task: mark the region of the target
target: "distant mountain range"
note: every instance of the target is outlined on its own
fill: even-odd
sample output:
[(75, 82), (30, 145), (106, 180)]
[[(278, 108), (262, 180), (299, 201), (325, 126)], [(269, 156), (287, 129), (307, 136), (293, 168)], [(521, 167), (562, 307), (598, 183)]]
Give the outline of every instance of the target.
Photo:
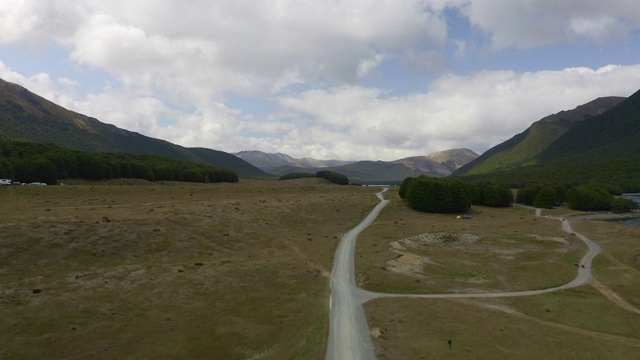
[[(424, 175), (436, 177), (444, 177), (453, 173), (456, 169), (478, 157), (476, 153), (467, 149), (453, 149), (422, 156), (410, 157), (393, 161), (365, 161), (347, 162), (336, 160), (323, 161), (308, 158), (296, 159), (284, 154), (271, 154), (258, 151), (248, 151), (235, 154), (240, 157), (260, 168), (277, 175), (299, 172), (315, 173), (319, 170), (330, 170), (347, 176), (351, 182), (363, 184), (380, 183), (398, 183), (403, 181), (406, 177)], [(304, 163), (308, 166), (299, 166)], [(346, 163), (342, 165), (333, 165), (342, 163)]]
[(319, 160), (307, 157), (299, 159), (294, 158), (286, 154), (278, 153), (267, 153), (255, 150), (240, 151), (232, 154), (267, 172), (271, 172), (282, 166), (290, 166), (304, 168), (322, 168), (346, 165), (356, 161), (330, 160)]

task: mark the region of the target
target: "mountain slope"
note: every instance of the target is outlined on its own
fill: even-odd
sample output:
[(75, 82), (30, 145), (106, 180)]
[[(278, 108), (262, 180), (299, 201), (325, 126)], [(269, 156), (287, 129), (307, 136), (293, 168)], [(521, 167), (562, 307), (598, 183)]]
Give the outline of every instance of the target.
[(194, 155), (202, 162), (209, 164), (215, 163), (217, 167), (224, 168), (232, 170), (242, 177), (272, 177), (273, 175), (265, 172), (251, 164), (231, 154), (224, 152), (207, 148), (193, 147), (195, 148), (186, 148), (189, 152), (189, 153)]
[(205, 163), (209, 165), (234, 171), (241, 177), (270, 176), (261, 170), (230, 154), (215, 150), (206, 151), (190, 149), (165, 141), (122, 129), (112, 125), (103, 123), (93, 118), (68, 110), (32, 93), (20, 86), (0, 79), (0, 139), (20, 140), (44, 143), (51, 143), (74, 149), (96, 152), (123, 152), (137, 154), (149, 154), (169, 157), (176, 159)]
[(543, 151), (527, 162), (527, 166), (522, 166), (504, 170), (472, 175), (465, 175), (466, 178), (478, 181), (493, 181), (505, 183), (515, 187), (534, 182), (543, 182), (561, 184), (567, 186), (585, 183), (598, 183), (615, 190), (616, 187), (625, 192), (640, 192), (640, 90), (618, 105), (599, 115), (591, 117), (576, 124), (559, 137)]
[(557, 139), (570, 129), (588, 119), (601, 114), (621, 103), (625, 99), (621, 97), (602, 97), (568, 111), (563, 111), (546, 117), (532, 124), (527, 130), (492, 148), (474, 160), (454, 172), (454, 176), (479, 174), (515, 168), (524, 165), (535, 163), (535, 158)]
[(621, 103), (603, 114), (586, 120), (573, 127), (561, 136), (535, 158), (537, 162), (560, 161), (580, 161), (592, 163), (607, 161), (615, 159), (640, 156), (640, 89)]
[(399, 163), (404, 165), (413, 170), (419, 170), (424, 172), (437, 174), (441, 176), (447, 176), (454, 172), (461, 167), (477, 158), (478, 154), (468, 149), (452, 149), (430, 154), (426, 156), (411, 157), (397, 160), (393, 163)]

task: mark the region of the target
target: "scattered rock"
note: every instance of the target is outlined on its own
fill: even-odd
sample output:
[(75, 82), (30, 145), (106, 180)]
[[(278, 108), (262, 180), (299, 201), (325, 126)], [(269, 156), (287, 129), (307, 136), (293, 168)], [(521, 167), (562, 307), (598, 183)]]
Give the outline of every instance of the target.
[(378, 327), (373, 327), (372, 329), (371, 327), (370, 334), (375, 338), (377, 338), (381, 336), (382, 334), (382, 332), (380, 328)]

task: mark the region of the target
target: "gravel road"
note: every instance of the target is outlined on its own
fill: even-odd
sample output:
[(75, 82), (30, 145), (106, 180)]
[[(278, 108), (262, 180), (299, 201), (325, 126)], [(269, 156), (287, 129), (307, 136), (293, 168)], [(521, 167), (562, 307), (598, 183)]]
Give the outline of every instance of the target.
[[(579, 261), (586, 266), (577, 268), (577, 277), (569, 283), (557, 287), (535, 290), (512, 292), (479, 293), (431, 294), (391, 294), (372, 292), (358, 288), (355, 281), (354, 259), (355, 245), (358, 234), (371, 224), (389, 201), (384, 199), (383, 193), (389, 189), (384, 188), (382, 192), (376, 194), (381, 201), (364, 220), (342, 238), (336, 252), (331, 278), (330, 315), (329, 336), (326, 360), (342, 360), (375, 359), (372, 340), (362, 306), (364, 302), (372, 299), (384, 297), (429, 298), (477, 298), (510, 297), (535, 295), (587, 285), (592, 282), (591, 266), (593, 258), (601, 251), (600, 246), (583, 235), (573, 231), (569, 220), (563, 218), (551, 217), (561, 222), (563, 231), (575, 235), (588, 246), (589, 250)], [(541, 209), (536, 209), (536, 216), (542, 216)]]

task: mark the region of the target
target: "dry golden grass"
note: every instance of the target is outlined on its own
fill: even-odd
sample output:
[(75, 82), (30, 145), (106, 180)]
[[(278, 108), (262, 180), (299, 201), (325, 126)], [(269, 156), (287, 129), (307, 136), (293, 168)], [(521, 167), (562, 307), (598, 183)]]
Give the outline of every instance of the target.
[(333, 185), (317, 179), (284, 181), (242, 181), (236, 184), (154, 184), (142, 182), (111, 182), (49, 187), (19, 187), (0, 190), (0, 358), (15, 359), (63, 358), (68, 359), (161, 358), (280, 359), (287, 358), (316, 359), (324, 357), (328, 322), (328, 277), (336, 245), (343, 234), (357, 224), (378, 201), (369, 188)]
[[(411, 211), (397, 197), (397, 192), (391, 191), (384, 195), (392, 200), (375, 223), (359, 236), (356, 253), (358, 278), (365, 288), (382, 292), (419, 293), (516, 291), (551, 287), (570, 281), (577, 274), (572, 263), (588, 250), (576, 237), (563, 232), (558, 220), (535, 217), (534, 211), (523, 208), (496, 209), (473, 207), (470, 220), (455, 219), (452, 215), (422, 214)], [(640, 351), (640, 314), (625, 308), (590, 285), (575, 289), (528, 297), (484, 299), (409, 299), (387, 298), (370, 301), (364, 305), (377, 353), (379, 359), (427, 359), (432, 358), (519, 359), (635, 359)], [(594, 276), (637, 309), (640, 296), (640, 234), (639, 229), (617, 224), (581, 220), (572, 217), (573, 229), (600, 243), (608, 257), (598, 256), (594, 264)], [(444, 233), (453, 234), (471, 234), (480, 238), (477, 242), (463, 243), (454, 241), (404, 250), (416, 259), (420, 257), (429, 259), (418, 269), (403, 273), (389, 267), (390, 260), (400, 256), (389, 244), (423, 233)], [(549, 213), (554, 216), (571, 216), (568, 209), (556, 209)], [(450, 351), (446, 342), (453, 339), (453, 346)]]
[[(365, 306), (370, 326), (379, 334), (374, 340), (378, 359), (589, 359), (636, 359), (640, 348), (640, 341), (636, 333), (632, 335), (622, 335), (606, 332), (602, 329), (586, 330), (582, 327), (567, 326), (559, 323), (555, 312), (548, 313), (547, 318), (524, 315), (516, 308), (499, 300), (411, 299), (394, 299), (386, 298), (368, 302)], [(590, 299), (598, 298), (591, 305), (602, 311), (602, 317), (616, 312), (615, 306), (608, 306), (603, 299), (596, 294), (590, 294)], [(577, 304), (577, 299), (571, 299), (556, 311), (563, 311)], [(638, 329), (636, 317), (634, 324), (631, 318), (619, 326)], [(592, 313), (583, 317), (583, 321), (592, 321), (600, 315)], [(580, 298), (582, 294), (573, 292), (564, 296)], [(452, 349), (448, 348), (448, 340), (452, 340)], [(595, 320), (602, 323), (607, 320)], [(577, 305), (583, 309), (585, 305)]]
[(594, 259), (594, 277), (637, 308), (640, 308), (640, 228), (625, 225), (610, 221), (590, 221), (574, 220), (573, 229), (581, 233), (588, 234), (590, 238), (602, 246), (603, 252)]
[[(328, 321), (329, 273), (338, 241), (378, 203), (377, 188), (333, 185), (314, 178), (285, 181), (242, 181), (236, 184), (160, 184), (137, 181), (71, 182), (66, 186), (0, 188), (0, 359), (218, 358), (223, 359), (324, 359)], [(394, 188), (384, 194), (391, 202), (372, 225), (357, 238), (356, 273), (363, 288), (384, 292), (417, 293), (514, 291), (552, 287), (575, 277), (573, 262), (587, 250), (583, 243), (562, 231), (558, 220), (535, 217), (534, 211), (522, 208), (497, 209), (473, 207), (470, 220), (455, 219), (452, 215), (419, 214), (405, 207)], [(506, 358), (631, 359), (640, 351), (640, 316), (620, 306), (589, 285), (577, 289), (521, 298), (448, 300), (416, 299), (379, 299), (364, 304), (379, 359), (462, 358), (487, 359)], [(605, 252), (593, 262), (595, 278), (634, 307), (640, 307), (640, 230), (613, 223), (573, 220), (574, 229), (601, 244)], [(450, 242), (412, 247), (394, 253), (392, 243), (428, 233), (471, 234), (479, 238), (472, 243)], [(392, 260), (406, 260), (405, 273), (391, 271)], [(568, 217), (568, 210), (557, 209), (552, 215)], [(453, 348), (449, 351), (446, 340), (453, 339)]]
[[(395, 189), (384, 194), (392, 201), (383, 211), (375, 223), (364, 231), (358, 241), (356, 266), (361, 284), (366, 289), (381, 292), (412, 293), (432, 293), (518, 291), (553, 287), (571, 281), (575, 276), (574, 262), (585, 252), (586, 246), (578, 239), (562, 231), (559, 220), (535, 216), (535, 211), (524, 208), (513, 208), (501, 209), (473, 206), (470, 212), (472, 219), (457, 219), (455, 214), (429, 214), (416, 212), (408, 208), (399, 198)], [(424, 244), (420, 247), (399, 251), (388, 244), (403, 239), (410, 239), (422, 234), (442, 234), (452, 236), (469, 233), (479, 239), (474, 242), (451, 241), (439, 244)], [(429, 259), (413, 276), (407, 276), (390, 267), (390, 262), (401, 257), (404, 252)]]

